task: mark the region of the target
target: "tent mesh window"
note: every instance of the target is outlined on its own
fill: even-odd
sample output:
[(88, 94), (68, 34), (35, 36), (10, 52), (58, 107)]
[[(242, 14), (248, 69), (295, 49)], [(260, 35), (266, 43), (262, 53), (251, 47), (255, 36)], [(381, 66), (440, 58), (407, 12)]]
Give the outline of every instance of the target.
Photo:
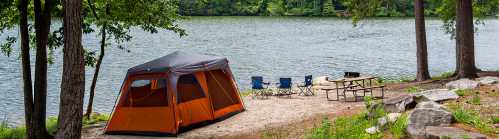
[(164, 106), (168, 106), (166, 79), (156, 79), (146, 80), (140, 79), (142, 80), (134, 80), (131, 85), (131, 86), (128, 91), (127, 95), (126, 100), (123, 105), (123, 106), (130, 107), (141, 107)]
[(177, 87), (178, 101), (178, 103), (188, 102), (189, 101), (202, 98), (205, 98), (205, 96), (201, 87), (199, 83), (193, 74), (187, 74), (189, 75), (184, 75), (180, 76)]
[(238, 99), (237, 92), (234, 90), (232, 81), (230, 77), (225, 73), (221, 70), (214, 70), (212, 71), (207, 71), (207, 83), (208, 85), (210, 98), (212, 99), (212, 103), (215, 110), (218, 110), (222, 108), (236, 104), (239, 102)]

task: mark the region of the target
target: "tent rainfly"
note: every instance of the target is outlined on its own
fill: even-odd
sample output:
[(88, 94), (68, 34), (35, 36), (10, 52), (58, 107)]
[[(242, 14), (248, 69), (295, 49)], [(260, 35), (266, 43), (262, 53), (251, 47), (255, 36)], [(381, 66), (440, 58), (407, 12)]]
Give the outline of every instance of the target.
[(113, 111), (105, 129), (105, 134), (134, 134), (157, 135), (176, 135), (181, 129), (188, 128), (194, 125), (222, 119), (245, 110), (240, 95), (226, 58), (204, 55), (191, 54), (177, 51), (168, 55), (134, 67), (129, 69), (123, 84)]

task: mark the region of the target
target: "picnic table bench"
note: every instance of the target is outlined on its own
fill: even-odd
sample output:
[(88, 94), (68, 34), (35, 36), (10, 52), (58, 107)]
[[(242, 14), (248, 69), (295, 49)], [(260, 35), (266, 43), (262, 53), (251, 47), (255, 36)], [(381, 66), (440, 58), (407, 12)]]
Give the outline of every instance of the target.
[[(325, 91), (326, 93), (326, 97), (328, 101), (339, 101), (340, 96), (343, 96), (345, 103), (347, 100), (346, 94), (351, 91), (354, 97), (353, 103), (357, 101), (357, 99), (360, 95), (357, 94), (357, 92), (363, 92), (363, 93), (362, 97), (366, 96), (366, 93), (370, 93), (370, 94), (373, 98), (373, 90), (378, 88), (381, 89), (381, 94), (380, 98), (384, 98), (384, 87), (383, 85), (375, 86), (373, 86), (372, 82), (377, 78), (373, 76), (360, 76), (362, 77), (348, 78), (344, 78), (333, 80), (327, 80), (330, 82), (334, 82), (336, 86), (332, 87), (322, 88), (321, 90)], [(336, 99), (330, 99), (329, 96), (329, 92), (335, 90), (336, 90)]]

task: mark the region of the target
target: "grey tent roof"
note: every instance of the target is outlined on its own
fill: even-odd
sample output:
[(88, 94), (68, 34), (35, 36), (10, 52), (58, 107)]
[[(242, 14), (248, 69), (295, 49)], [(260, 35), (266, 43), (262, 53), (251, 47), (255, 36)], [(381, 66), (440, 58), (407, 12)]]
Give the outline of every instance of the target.
[(180, 75), (183, 73), (190, 73), (198, 71), (218, 69), (223, 69), (228, 66), (228, 62), (226, 58), (222, 57), (206, 55), (195, 54), (178, 51), (172, 53), (162, 57), (145, 63), (131, 68), (128, 70), (128, 74), (144, 73), (161, 72), (171, 71), (173, 73)]

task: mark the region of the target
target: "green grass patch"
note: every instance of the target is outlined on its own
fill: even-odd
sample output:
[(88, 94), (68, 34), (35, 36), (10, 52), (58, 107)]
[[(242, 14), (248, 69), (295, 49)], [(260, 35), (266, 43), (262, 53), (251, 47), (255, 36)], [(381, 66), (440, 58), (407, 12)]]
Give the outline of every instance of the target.
[[(3, 121), (0, 125), (0, 139), (24, 139), (26, 134), (26, 129), (24, 126), (14, 127), (8, 127), (7, 122), (8, 121)], [(91, 125), (97, 123), (104, 122), (110, 119), (108, 115), (98, 114), (95, 113), (91, 115), (89, 119), (85, 118), (84, 117), (82, 122), (83, 126)], [(54, 135), (57, 131), (57, 124), (58, 122), (57, 117), (51, 117), (46, 120), (46, 127), (47, 131), (50, 135)]]
[(423, 91), (423, 89), (419, 87), (415, 86), (411, 86), (411, 87), (406, 88), (406, 92), (411, 93), (415, 93)]
[(251, 96), (253, 91), (251, 90), (253, 89), (250, 89), (246, 90), (242, 92), (240, 92), (240, 96), (243, 97)]
[(467, 101), (467, 103), (475, 105), (480, 105), (481, 104), (481, 100), (480, 96), (476, 95), (475, 94), (471, 100)]
[(382, 133), (380, 132), (376, 134), (369, 134), (365, 132), (365, 129), (374, 126), (376, 121), (369, 119), (366, 113), (362, 113), (357, 115), (348, 117), (340, 117), (336, 119), (332, 122), (325, 118), (322, 123), (318, 126), (314, 127), (311, 132), (307, 137), (309, 139), (338, 139), (363, 138), (378, 139), (382, 138)]
[(375, 80), (375, 85), (376, 83), (380, 85), (389, 84), (402, 83), (406, 83), (411, 82), (415, 80), (415, 77), (411, 76), (403, 76), (394, 78), (389, 77), (385, 77), (377, 78), (376, 82)]
[(453, 116), (454, 118), (457, 122), (467, 124), (472, 126), (476, 128), (481, 132), (486, 133), (494, 133), (494, 130), (490, 124), (480, 118), (479, 114), (471, 110), (460, 107), (459, 107), (457, 108), (452, 109)]
[(444, 72), (441, 74), (437, 76), (432, 77), (433, 80), (439, 80), (446, 79), (452, 77), (452, 75), (456, 72), (452, 71), (447, 71), (449, 72)]
[(473, 94), (475, 90), (473, 89), (458, 89), (460, 90), (456, 90), (455, 92), (458, 96), (463, 97), (464, 96), (468, 96)]
[(0, 139), (24, 139), (25, 137), (26, 131), (25, 127), (21, 126), (22, 127), (17, 127), (13, 128), (9, 127), (8, 126), (6, 121), (2, 121), (0, 124)]
[(393, 138), (398, 139), (406, 137), (406, 130), (408, 118), (408, 114), (402, 114), (396, 121), (395, 123), (391, 124), (388, 125), (388, 130), (393, 136)]

